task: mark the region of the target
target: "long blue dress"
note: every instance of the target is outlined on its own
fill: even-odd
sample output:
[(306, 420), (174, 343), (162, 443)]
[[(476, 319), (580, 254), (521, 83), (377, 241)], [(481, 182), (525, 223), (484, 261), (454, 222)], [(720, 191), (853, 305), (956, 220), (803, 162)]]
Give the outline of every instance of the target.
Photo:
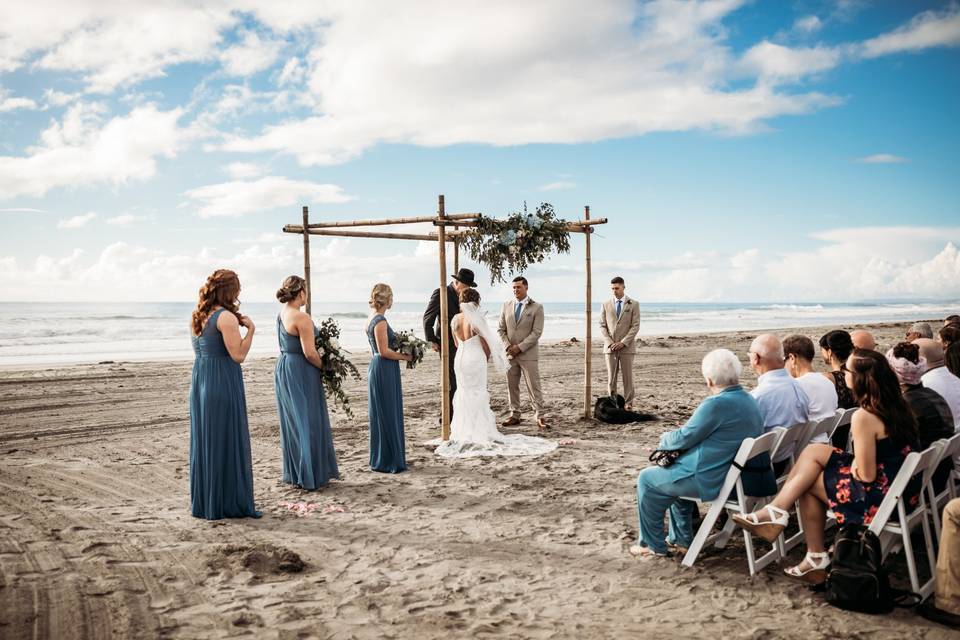
[(192, 338), (195, 355), (189, 398), (191, 431), (190, 448), (190, 481), (192, 516), (214, 520), (230, 517), (260, 517), (254, 506), (252, 463), (244, 386), (241, 367), (230, 357), (221, 334), (217, 327), (217, 320), (223, 309), (219, 309), (210, 316), (200, 335)]
[[(383, 315), (378, 314), (371, 319), (367, 329), (367, 335), (373, 355), (368, 370), (369, 419), (370, 427), (370, 468), (375, 471), (389, 473), (398, 473), (406, 470), (402, 389), (399, 361), (381, 357), (378, 351), (374, 334), (374, 327), (380, 322), (387, 322)], [(387, 323), (388, 341), (393, 349), (396, 345), (396, 335)]]
[(281, 355), (277, 362), (275, 372), (275, 388), (280, 424), (280, 433), (282, 456), (282, 481), (312, 490), (325, 486), (331, 478), (339, 479), (339, 475), (323, 385), (320, 370), (305, 359), (299, 336), (289, 335), (278, 316), (277, 327)]

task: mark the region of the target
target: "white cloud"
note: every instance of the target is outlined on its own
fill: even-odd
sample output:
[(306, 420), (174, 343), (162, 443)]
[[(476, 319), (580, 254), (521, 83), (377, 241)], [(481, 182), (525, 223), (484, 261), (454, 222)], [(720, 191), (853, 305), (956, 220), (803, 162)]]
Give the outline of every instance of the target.
[(796, 19), (794, 25), (794, 29), (800, 32), (809, 34), (818, 31), (822, 26), (822, 21), (815, 15), (807, 15)]
[(910, 160), (907, 158), (890, 154), (880, 153), (882, 154), (875, 154), (863, 157), (858, 159), (857, 162), (869, 164), (892, 164), (905, 163)]
[(89, 212), (87, 213), (60, 220), (57, 225), (57, 229), (74, 229), (82, 227), (92, 220), (97, 217), (97, 213)]
[(127, 213), (126, 214), (122, 214), (106, 219), (107, 224), (118, 226), (127, 226), (146, 220), (146, 216), (138, 216)]
[(290, 84), (300, 84), (304, 79), (306, 74), (306, 70), (298, 57), (292, 57), (287, 61), (282, 69), (278, 78), (278, 84), (282, 86)]
[(235, 181), (210, 185), (189, 190), (183, 193), (199, 207), (198, 212), (201, 217), (230, 216), (238, 216), (251, 212), (267, 210), (304, 203), (342, 203), (352, 199), (337, 185), (290, 180), (284, 177), (268, 176), (255, 181)]
[(17, 207), (13, 208), (0, 208), (0, 213), (45, 213), (45, 211), (40, 209), (32, 208), (28, 208)]
[(7, 97), (1, 89), (0, 91), (0, 113), (8, 112), (16, 110), (34, 110), (38, 108), (37, 102), (29, 98), (19, 97)]
[(762, 79), (783, 80), (797, 80), (805, 76), (829, 70), (835, 67), (841, 62), (841, 50), (830, 47), (792, 48), (766, 41), (764, 41), (752, 47), (744, 54), (742, 61), (745, 66)]
[(237, 44), (229, 47), (220, 53), (220, 60), (226, 73), (233, 76), (249, 76), (266, 69), (273, 65), (279, 55), (283, 42), (267, 38), (261, 38), (259, 34), (253, 31), (247, 31), (242, 34), (242, 40)]
[(258, 164), (243, 162), (234, 162), (225, 167), (225, 172), (233, 178), (238, 179), (257, 177), (264, 173), (264, 168)]
[(865, 41), (862, 46), (862, 56), (870, 58), (901, 52), (914, 52), (933, 47), (947, 47), (960, 45), (960, 9), (955, 3), (942, 12), (928, 11), (919, 14), (906, 24), (892, 31)]
[(81, 94), (77, 93), (67, 93), (48, 88), (45, 90), (43, 96), (47, 107), (57, 107), (64, 106), (74, 101), (79, 98)]
[(539, 188), (540, 191), (547, 191), (562, 190), (571, 189), (576, 187), (576, 183), (571, 181), (561, 180), (563, 181), (557, 181), (542, 185)]
[(20, 195), (44, 196), (49, 190), (59, 187), (88, 186), (105, 183), (115, 185), (152, 177), (156, 172), (156, 157), (174, 157), (185, 135), (177, 126), (182, 110), (161, 111), (152, 105), (137, 107), (126, 115), (113, 118), (102, 124), (106, 109), (98, 104), (76, 103), (68, 109), (61, 122), (54, 121), (41, 135), (41, 144), (28, 148), (26, 156), (0, 156), (0, 198), (11, 198)]

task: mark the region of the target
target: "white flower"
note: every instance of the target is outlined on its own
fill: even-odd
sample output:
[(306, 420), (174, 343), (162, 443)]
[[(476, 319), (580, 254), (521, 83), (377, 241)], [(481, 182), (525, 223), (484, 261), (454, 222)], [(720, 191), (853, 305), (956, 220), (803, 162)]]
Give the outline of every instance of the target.
[(339, 341), (335, 338), (330, 338), (328, 341), (328, 346), (333, 350), (338, 350), (340, 349), (340, 345)]

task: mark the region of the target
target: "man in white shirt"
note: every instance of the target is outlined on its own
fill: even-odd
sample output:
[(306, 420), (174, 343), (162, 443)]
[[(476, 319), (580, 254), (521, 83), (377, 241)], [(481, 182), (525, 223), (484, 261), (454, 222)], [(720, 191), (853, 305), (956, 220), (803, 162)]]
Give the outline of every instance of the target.
[(921, 380), (923, 386), (932, 389), (942, 396), (949, 406), (954, 419), (954, 428), (960, 432), (960, 379), (949, 371), (945, 365), (943, 348), (936, 340), (922, 338), (917, 338), (913, 343), (919, 346), (921, 357), (925, 358), (927, 363), (927, 371), (922, 375)]
[(635, 340), (639, 330), (640, 312), (638, 303), (625, 295), (625, 284), (622, 277), (617, 276), (611, 280), (611, 290), (614, 297), (603, 304), (600, 320), (600, 329), (604, 342), (604, 353), (608, 374), (608, 394), (612, 397), (616, 397), (618, 373), (622, 375), (626, 410), (632, 410), (635, 393), (633, 381), (633, 365), (635, 353)]
[[(784, 339), (782, 344), (785, 357), (785, 368), (801, 387), (809, 399), (808, 410), (808, 420), (819, 421), (834, 416), (838, 406), (838, 396), (833, 382), (812, 368), (815, 355), (815, 348), (811, 339), (806, 336), (795, 334)], [(830, 443), (826, 434), (821, 433), (811, 442)]]
[[(750, 365), (758, 375), (757, 386), (751, 393), (759, 404), (764, 424), (764, 433), (776, 427), (790, 428), (805, 424), (809, 418), (809, 400), (799, 383), (784, 369), (785, 361), (783, 348), (779, 339), (774, 334), (762, 334), (753, 341), (749, 351)], [(777, 452), (774, 462), (785, 460), (793, 451), (789, 449)]]

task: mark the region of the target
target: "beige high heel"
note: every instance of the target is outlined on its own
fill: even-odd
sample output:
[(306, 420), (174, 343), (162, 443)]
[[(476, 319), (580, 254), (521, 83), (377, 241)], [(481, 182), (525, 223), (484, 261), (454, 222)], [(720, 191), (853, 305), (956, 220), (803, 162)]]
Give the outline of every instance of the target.
[[(829, 552), (811, 552), (807, 551), (803, 561), (799, 564), (784, 570), (785, 574), (789, 576), (814, 585), (821, 584), (827, 579), (827, 569), (831, 562)], [(810, 568), (804, 571), (799, 568), (805, 561)]]
[[(731, 519), (743, 528), (771, 543), (776, 541), (789, 522), (789, 513), (770, 504), (756, 512), (748, 514), (734, 514)], [(771, 520), (761, 522), (756, 515), (766, 509), (770, 515)]]

